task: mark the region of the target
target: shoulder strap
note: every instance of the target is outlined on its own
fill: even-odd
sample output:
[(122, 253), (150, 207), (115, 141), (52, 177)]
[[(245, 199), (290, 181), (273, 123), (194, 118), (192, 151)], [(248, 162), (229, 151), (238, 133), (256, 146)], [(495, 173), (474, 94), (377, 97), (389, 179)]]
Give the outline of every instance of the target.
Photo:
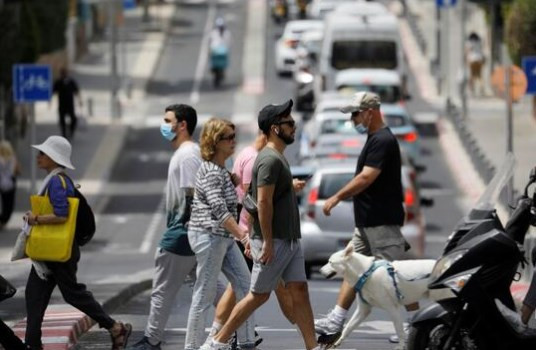
[[(59, 177), (62, 184), (62, 187), (65, 189), (67, 189), (67, 185), (65, 180), (61, 173), (56, 175)], [(48, 197), (48, 191), (50, 184), (51, 183), (49, 183), (46, 188), (45, 193), (44, 195)]]

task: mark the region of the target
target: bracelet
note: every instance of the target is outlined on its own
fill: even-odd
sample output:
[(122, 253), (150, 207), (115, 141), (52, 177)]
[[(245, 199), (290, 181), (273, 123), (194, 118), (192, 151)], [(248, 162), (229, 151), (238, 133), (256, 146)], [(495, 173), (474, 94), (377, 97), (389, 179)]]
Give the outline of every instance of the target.
[(248, 243), (249, 239), (249, 237), (247, 234), (243, 236), (240, 240), (240, 241), (244, 246)]

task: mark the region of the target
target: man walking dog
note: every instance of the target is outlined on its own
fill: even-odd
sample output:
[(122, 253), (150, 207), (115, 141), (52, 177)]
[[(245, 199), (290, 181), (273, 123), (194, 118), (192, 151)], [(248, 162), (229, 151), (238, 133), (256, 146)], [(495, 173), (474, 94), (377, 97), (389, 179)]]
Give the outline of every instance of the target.
[[(401, 180), (401, 159), (399, 146), (396, 138), (385, 124), (380, 111), (380, 97), (372, 92), (357, 92), (350, 104), (341, 109), (341, 113), (350, 113), (350, 118), (359, 134), (368, 134), (367, 140), (358, 160), (355, 177), (339, 191), (325, 202), (323, 209), (325, 215), (329, 216), (333, 208), (341, 201), (352, 197), (354, 205), (355, 230), (351, 242), (355, 251), (364, 255), (373, 256), (390, 261), (400, 259), (408, 246), (399, 228), (404, 223), (403, 195)], [(342, 331), (347, 312), (356, 298), (356, 293), (353, 286), (343, 281), (335, 308), (328, 314), (326, 318), (315, 320), (315, 331), (322, 335), (332, 335)]]

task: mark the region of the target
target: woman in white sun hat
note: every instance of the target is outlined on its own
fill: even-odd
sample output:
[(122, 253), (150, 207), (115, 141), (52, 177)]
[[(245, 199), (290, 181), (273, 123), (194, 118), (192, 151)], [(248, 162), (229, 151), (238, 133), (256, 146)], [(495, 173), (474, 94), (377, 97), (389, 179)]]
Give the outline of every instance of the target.
[[(26, 349), (37, 350), (42, 350), (41, 333), (41, 327), (44, 314), (54, 288), (58, 286), (65, 301), (86, 314), (97, 322), (101, 328), (109, 329), (112, 341), (112, 349), (123, 349), (126, 345), (127, 341), (132, 329), (131, 325), (117, 322), (108, 315), (83, 284), (78, 283), (76, 275), (77, 265), (80, 258), (80, 249), (75, 239), (73, 244), (71, 258), (65, 262), (34, 262), (27, 283), (25, 292), (27, 315), (27, 326), (25, 336)], [(65, 168), (74, 169), (71, 159), (72, 147), (68, 140), (60, 136), (50, 136), (43, 144), (31, 146), (38, 150), (37, 161), (38, 167), (46, 171), (47, 175), (40, 188), (38, 194), (42, 195), (48, 190), (48, 196), (53, 207), (53, 214), (37, 215), (27, 212), (23, 218), (31, 225), (51, 225), (64, 223), (67, 219), (69, 208), (67, 197), (75, 197), (74, 185), (67, 176), (59, 176), (65, 173)]]

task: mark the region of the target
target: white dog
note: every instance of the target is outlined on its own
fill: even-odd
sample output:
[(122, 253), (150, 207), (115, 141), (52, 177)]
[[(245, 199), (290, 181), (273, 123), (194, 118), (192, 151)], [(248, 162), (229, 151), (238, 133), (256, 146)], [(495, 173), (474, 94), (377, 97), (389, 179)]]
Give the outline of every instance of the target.
[[(370, 314), (372, 307), (377, 307), (385, 310), (389, 313), (400, 341), (398, 348), (403, 349), (406, 337), (403, 327), (403, 321), (401, 313), (403, 306), (415, 303), (424, 298), (428, 298), (428, 287), (429, 277), (436, 260), (402, 260), (389, 263), (384, 260), (375, 260), (375, 258), (356, 253), (351, 248), (334, 253), (326, 264), (319, 270), (327, 279), (337, 276), (342, 277), (350, 285), (355, 286), (359, 282), (361, 286), (360, 295), (357, 296), (358, 304), (355, 312), (344, 327), (341, 336), (334, 344), (335, 348)], [(367, 271), (370, 273), (368, 278), (362, 277)], [(372, 269), (373, 264), (376, 269)]]

